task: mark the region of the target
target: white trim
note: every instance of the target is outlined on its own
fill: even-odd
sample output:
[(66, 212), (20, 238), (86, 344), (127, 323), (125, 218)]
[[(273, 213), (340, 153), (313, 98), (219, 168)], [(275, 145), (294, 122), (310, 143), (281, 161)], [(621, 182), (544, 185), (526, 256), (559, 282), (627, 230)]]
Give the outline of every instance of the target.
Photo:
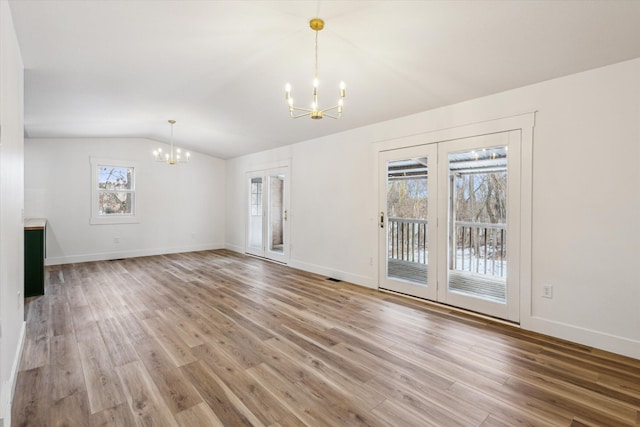
[(526, 325), (521, 324), (522, 328), (546, 335), (563, 339), (573, 342), (630, 357), (640, 360), (640, 341), (579, 327), (534, 316), (530, 316)]
[[(293, 259), (290, 259), (287, 266), (293, 268), (317, 274), (338, 279), (352, 284), (372, 289), (378, 289), (377, 277), (368, 277), (330, 268)], [(224, 248), (247, 256), (243, 247), (226, 243)], [(266, 258), (265, 261), (269, 261)]]
[(23, 321), (21, 325), (21, 330), (19, 338), (18, 345), (12, 366), (10, 378), (1, 385), (0, 396), (0, 427), (7, 426), (7, 427), (11, 426), (11, 409), (16, 385), (19, 366), (23, 351), (26, 332), (26, 321)]
[[(290, 259), (288, 264), (286, 264), (288, 267), (305, 271), (337, 279), (356, 285), (365, 287), (371, 289), (377, 289), (378, 287), (376, 277), (368, 277), (330, 268), (293, 259)], [(243, 247), (227, 243), (224, 248), (244, 255), (253, 256), (245, 253), (245, 248)], [(269, 259), (259, 257), (266, 261), (270, 261)]]
[(522, 160), (520, 164), (520, 246), (519, 282), (520, 284), (520, 323), (521, 327), (528, 329), (529, 320), (533, 314), (532, 301), (532, 281), (533, 251), (532, 247), (533, 219), (532, 211), (533, 207), (532, 203), (533, 199), (533, 142), (535, 122), (535, 113), (533, 113), (531, 122), (529, 127), (522, 127), (520, 135), (520, 155)]
[(368, 277), (354, 274), (347, 272), (326, 267), (301, 261), (290, 259), (288, 266), (294, 268), (313, 273), (341, 280), (353, 284), (358, 285), (372, 289), (378, 289), (377, 277)]
[(535, 121), (535, 112), (532, 112), (503, 118), (494, 119), (482, 122), (464, 125), (395, 138), (373, 142), (377, 145), (377, 151), (384, 151), (446, 141), (451, 140), (485, 135), (504, 132), (512, 130), (529, 129), (533, 128)]
[(241, 254), (245, 254), (245, 248), (244, 246), (240, 246), (227, 243), (224, 244), (224, 249), (230, 250)]
[(117, 259), (161, 255), (190, 252), (212, 250), (221, 249), (225, 248), (224, 243), (212, 243), (169, 248), (161, 248), (115, 252), (107, 252), (90, 254), (74, 255), (59, 257), (49, 257), (45, 260), (47, 266), (52, 265), (111, 260)]
[[(106, 158), (90, 157), (91, 171), (91, 210), (90, 225), (117, 224), (131, 224), (140, 222), (140, 217), (137, 198), (137, 194), (138, 164), (136, 161), (112, 159)], [(97, 177), (97, 169), (99, 165), (106, 166), (112, 166), (134, 168), (133, 183), (133, 214), (129, 215), (119, 215), (109, 216), (99, 215), (98, 210), (98, 194), (99, 196)]]
[(290, 156), (288, 158), (276, 161), (259, 163), (249, 166), (244, 170), (245, 174), (255, 172), (261, 172), (265, 170), (282, 168), (283, 167), (290, 167), (292, 162)]

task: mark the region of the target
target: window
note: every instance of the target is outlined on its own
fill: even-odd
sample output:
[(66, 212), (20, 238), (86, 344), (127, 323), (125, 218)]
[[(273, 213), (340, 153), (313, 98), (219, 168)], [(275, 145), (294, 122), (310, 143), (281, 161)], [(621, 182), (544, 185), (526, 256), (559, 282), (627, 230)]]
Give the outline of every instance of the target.
[(251, 178), (251, 216), (262, 216), (262, 178)]
[(108, 159), (91, 158), (92, 180), (92, 209), (91, 224), (138, 223), (136, 208), (135, 179), (136, 165), (132, 162)]

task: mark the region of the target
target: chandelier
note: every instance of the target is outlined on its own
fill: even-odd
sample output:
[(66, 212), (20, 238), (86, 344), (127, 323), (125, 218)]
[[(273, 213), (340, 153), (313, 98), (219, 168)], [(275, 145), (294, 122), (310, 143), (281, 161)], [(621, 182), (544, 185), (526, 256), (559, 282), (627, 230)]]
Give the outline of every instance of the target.
[[(309, 23), (310, 27), (315, 33), (315, 73), (313, 83), (313, 101), (311, 105), (311, 109), (294, 106), (294, 101), (291, 95), (291, 85), (287, 83), (285, 90), (286, 100), (288, 104), (291, 117), (294, 118), (309, 116), (313, 119), (321, 119), (325, 116), (336, 119), (340, 118), (342, 114), (346, 85), (342, 81), (339, 86), (339, 99), (337, 105), (328, 108), (320, 109), (318, 102), (318, 88), (319, 84), (318, 75), (318, 32), (324, 28), (324, 21), (319, 18), (312, 18)], [(296, 112), (303, 112), (297, 115)]]
[(154, 158), (158, 162), (163, 162), (168, 164), (173, 165), (177, 163), (187, 163), (190, 158), (190, 152), (185, 152), (182, 158), (182, 152), (180, 148), (174, 148), (173, 141), (173, 127), (176, 122), (175, 120), (168, 120), (168, 122), (171, 126), (170, 149), (168, 153), (163, 152), (162, 148), (157, 148), (159, 149), (153, 151)]

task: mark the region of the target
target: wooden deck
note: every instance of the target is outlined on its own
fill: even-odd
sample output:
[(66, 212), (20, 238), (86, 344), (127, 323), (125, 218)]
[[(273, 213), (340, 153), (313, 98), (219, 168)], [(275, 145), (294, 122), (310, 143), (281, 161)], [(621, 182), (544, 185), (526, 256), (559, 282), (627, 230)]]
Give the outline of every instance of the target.
[[(496, 302), (504, 303), (506, 300), (506, 283), (504, 279), (453, 270), (449, 272), (449, 291), (462, 293)], [(426, 264), (417, 263), (393, 259), (388, 259), (388, 276), (394, 278), (406, 280), (416, 283), (426, 285), (428, 268)]]
[(640, 421), (640, 361), (551, 338), (408, 299), (348, 284), (228, 251), (209, 251), (193, 253), (49, 267), (46, 295), (27, 300), (27, 332), (12, 410), (12, 426), (326, 426), (636, 426)]

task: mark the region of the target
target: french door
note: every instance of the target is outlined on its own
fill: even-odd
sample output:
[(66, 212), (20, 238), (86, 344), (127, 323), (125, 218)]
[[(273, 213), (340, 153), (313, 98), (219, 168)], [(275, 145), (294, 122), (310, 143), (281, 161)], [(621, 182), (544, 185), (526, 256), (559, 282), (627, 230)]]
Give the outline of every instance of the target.
[(380, 287), (513, 321), (519, 321), (519, 292), (518, 273), (519, 269), (520, 191), (520, 130), (446, 141), (426, 145), (380, 152), (379, 158), (380, 180)]
[(289, 247), (288, 243), (289, 229), (288, 225), (289, 199), (288, 167), (282, 167), (273, 169), (247, 173), (248, 196), (247, 205), (247, 232), (246, 253), (270, 259), (278, 262), (287, 263), (289, 255)]

